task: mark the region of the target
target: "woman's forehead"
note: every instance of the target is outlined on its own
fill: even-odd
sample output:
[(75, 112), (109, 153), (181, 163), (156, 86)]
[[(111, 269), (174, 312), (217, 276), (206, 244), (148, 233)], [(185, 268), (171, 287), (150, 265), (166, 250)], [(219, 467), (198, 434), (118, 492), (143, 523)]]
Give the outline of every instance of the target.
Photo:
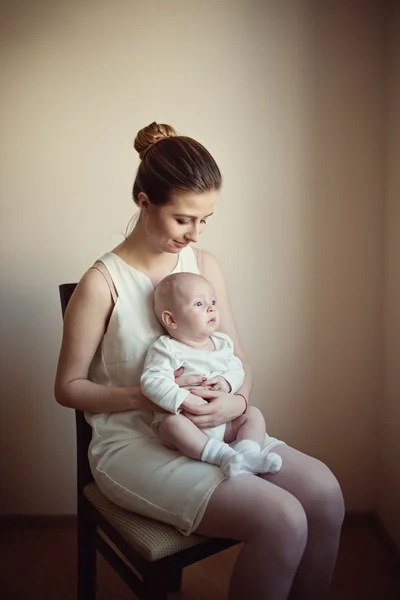
[(169, 210), (175, 214), (197, 217), (202, 217), (210, 214), (213, 212), (213, 208), (218, 196), (218, 192), (214, 191), (209, 192), (197, 193), (189, 191), (175, 191), (171, 193), (170, 200), (167, 205)]

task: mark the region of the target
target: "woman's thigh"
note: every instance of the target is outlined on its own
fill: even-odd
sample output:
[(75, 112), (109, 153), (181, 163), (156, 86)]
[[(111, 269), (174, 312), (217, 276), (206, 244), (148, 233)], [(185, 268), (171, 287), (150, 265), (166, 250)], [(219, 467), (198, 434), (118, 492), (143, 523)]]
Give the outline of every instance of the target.
[(324, 519), (331, 517), (339, 521), (343, 519), (344, 511), (343, 498), (339, 483), (333, 473), (324, 463), (293, 448), (284, 444), (274, 446), (273, 451), (279, 454), (282, 458), (282, 468), (278, 473), (261, 475), (263, 479), (288, 492), (298, 499), (302, 505), (308, 517), (316, 518), (320, 517)]
[(250, 474), (243, 474), (236, 477), (224, 480), (214, 491), (208, 503), (204, 514), (196, 533), (213, 537), (224, 537), (246, 542), (260, 534), (264, 535), (266, 540), (274, 539), (278, 536), (289, 540), (302, 539), (306, 533), (307, 523), (306, 516), (300, 502), (290, 493), (272, 483)]

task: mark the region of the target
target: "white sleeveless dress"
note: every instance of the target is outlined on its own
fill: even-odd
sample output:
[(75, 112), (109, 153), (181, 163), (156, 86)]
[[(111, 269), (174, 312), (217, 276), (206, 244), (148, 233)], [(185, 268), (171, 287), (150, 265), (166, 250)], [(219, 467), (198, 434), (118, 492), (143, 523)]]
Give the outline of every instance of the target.
[[(153, 417), (153, 412), (130, 410), (115, 413), (93, 414), (86, 413), (86, 418), (92, 427), (93, 435), (89, 450), (89, 459), (94, 479), (103, 493), (113, 502), (123, 508), (172, 525), (188, 536), (199, 525), (210, 497), (217, 486), (225, 477), (219, 467), (191, 459), (165, 447), (156, 432), (150, 427)], [(92, 362), (89, 373), (89, 379), (99, 384), (107, 386), (135, 386), (140, 384), (140, 378), (148, 348), (159, 336), (165, 333), (155, 316), (153, 308), (153, 284), (145, 274), (131, 267), (115, 254), (110, 252), (98, 259), (104, 264), (112, 279), (118, 296), (110, 318), (107, 330)], [(180, 252), (176, 266), (172, 272), (188, 272), (199, 273), (196, 256), (192, 248), (188, 246)], [(267, 435), (265, 445), (269, 449), (282, 442)]]

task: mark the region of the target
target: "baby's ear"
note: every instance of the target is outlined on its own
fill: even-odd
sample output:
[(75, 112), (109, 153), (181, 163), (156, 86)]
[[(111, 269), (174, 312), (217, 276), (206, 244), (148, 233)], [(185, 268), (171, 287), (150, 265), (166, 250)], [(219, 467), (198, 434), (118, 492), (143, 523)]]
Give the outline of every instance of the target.
[(167, 328), (172, 329), (176, 329), (177, 325), (175, 320), (171, 312), (169, 311), (163, 311), (161, 318), (163, 325)]

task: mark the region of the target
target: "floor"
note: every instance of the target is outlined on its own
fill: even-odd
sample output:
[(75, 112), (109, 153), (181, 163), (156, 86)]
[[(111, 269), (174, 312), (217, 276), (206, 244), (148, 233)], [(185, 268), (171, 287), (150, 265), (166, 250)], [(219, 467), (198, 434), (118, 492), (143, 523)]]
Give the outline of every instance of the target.
[[(76, 600), (75, 549), (75, 532), (71, 529), (43, 529), (39, 530), (6, 530), (1, 532), (0, 595), (1, 600)], [(400, 569), (373, 528), (369, 526), (355, 523), (345, 525), (338, 562), (329, 600), (400, 600)], [(182, 592), (171, 595), (171, 600), (226, 600), (228, 580), (236, 555), (241, 549), (237, 546), (188, 568), (184, 572)], [(133, 594), (100, 557), (99, 562), (99, 589), (98, 600), (135, 600)]]

